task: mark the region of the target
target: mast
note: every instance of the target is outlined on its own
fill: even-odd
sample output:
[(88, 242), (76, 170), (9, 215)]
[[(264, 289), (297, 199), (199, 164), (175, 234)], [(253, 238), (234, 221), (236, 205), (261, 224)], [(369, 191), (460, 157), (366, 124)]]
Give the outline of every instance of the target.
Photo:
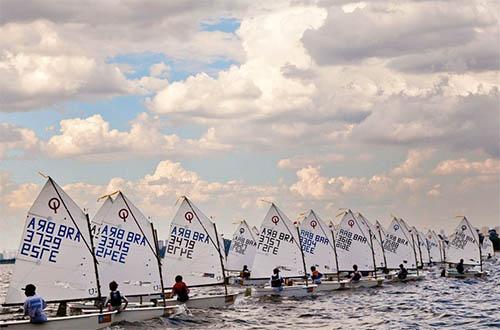
[(370, 241), (370, 245), (372, 253), (372, 255), (374, 266), (374, 276), (376, 280), (377, 278), (376, 263), (375, 259), (375, 255), (373, 245), (373, 243), (371, 229), (367, 229), (369, 230)]
[(162, 272), (162, 265), (159, 255), (160, 257), (160, 255), (157, 232), (152, 222), (151, 223), (151, 229), (153, 234), (154, 242), (156, 250), (156, 255), (158, 256), (157, 261), (159, 271), (161, 290), (162, 294), (163, 306), (167, 307), (166, 306), (165, 295), (165, 290)]
[(481, 273), (483, 270), (482, 255), (482, 251), (481, 244), (479, 239), (479, 235), (473, 231), (467, 218), (464, 216), (463, 218), (466, 222), (469, 229), (471, 233), (475, 240), (476, 238), (475, 234), (477, 234), (478, 238), (477, 242), (479, 250), (479, 254), (480, 258), (479, 259), (480, 263), (480, 267)]
[(302, 259), (303, 266), (304, 272), (304, 277), (306, 282), (306, 286), (308, 286), (307, 268), (306, 267), (305, 258), (302, 246), (302, 240), (300, 234), (300, 230), (298, 226), (296, 226), (297, 233), (299, 238), (299, 243)]
[(334, 230), (332, 229), (330, 229), (332, 236), (333, 244), (335, 259), (337, 274), (337, 278), (339, 283), (340, 281), (340, 276), (339, 271), (338, 258), (336, 248), (335, 237)]
[(387, 263), (386, 259), (384, 246), (382, 236), (380, 226), (380, 224), (377, 220), (377, 229), (379, 234), (380, 242), (382, 250), (384, 263), (384, 266), (387, 270)]
[(94, 266), (94, 270), (96, 278), (96, 282), (98, 297), (98, 305), (100, 313), (102, 313), (103, 307), (101, 288), (98, 269), (98, 261), (96, 257), (95, 252), (94, 242), (89, 216), (87, 212), (85, 215), (86, 217), (90, 239), (90, 246), (91, 244), (93, 262)]
[(419, 252), (420, 260), (422, 267), (422, 269), (424, 265), (423, 262), (422, 254), (420, 244), (420, 239), (419, 235), (420, 236), (416, 228), (414, 226), (414, 230), (416, 233), (417, 239)]
[(415, 241), (412, 233), (410, 233), (412, 240), (412, 245), (415, 258), (416, 266), (417, 277), (418, 276), (419, 276), (418, 264), (416, 251), (415, 246)]
[(228, 294), (226, 278), (223, 260), (222, 255), (220, 248), (220, 242), (218, 234), (217, 229), (215, 222), (213, 222), (214, 230), (215, 230), (215, 234), (217, 237), (217, 245), (219, 252), (220, 261), (221, 265), (222, 273), (224, 284), (225, 295), (227, 296)]

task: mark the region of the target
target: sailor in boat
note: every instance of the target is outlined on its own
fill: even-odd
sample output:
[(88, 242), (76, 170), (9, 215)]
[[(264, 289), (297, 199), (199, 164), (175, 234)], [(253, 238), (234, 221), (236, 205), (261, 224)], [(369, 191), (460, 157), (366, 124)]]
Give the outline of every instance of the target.
[[(114, 281), (113, 281), (109, 283), (110, 294), (106, 303), (106, 307), (107, 306), (109, 311), (116, 311), (120, 312), (126, 309), (128, 305), (128, 301), (126, 297), (122, 295), (118, 289), (118, 284)], [(125, 304), (122, 309), (122, 303), (126, 303)]]
[(30, 316), (30, 323), (43, 323), (47, 321), (47, 317), (44, 311), (44, 309), (48, 306), (41, 296), (36, 295), (36, 288), (34, 284), (29, 284), (23, 289), (27, 298), (24, 304), (24, 316)]
[(353, 282), (358, 282), (360, 281), (362, 276), (360, 272), (358, 271), (358, 267), (355, 263), (355, 265), (353, 265), (353, 274), (352, 272), (350, 281)]
[(491, 253), (488, 253), (487, 259), (491, 259), (492, 257)]
[(280, 291), (283, 290), (284, 279), (283, 279), (279, 273), (280, 273), (280, 270), (277, 268), (276, 267), (273, 271), (273, 275), (271, 277), (270, 281), (271, 287), (275, 288)]
[(461, 261), (457, 264), (456, 269), (459, 274), (464, 274), (465, 269), (464, 268), (464, 260), (462, 259), (459, 260)]
[(248, 280), (250, 278), (251, 272), (249, 270), (247, 265), (244, 265), (242, 271), (240, 273), (240, 277), (245, 280)]
[(311, 278), (314, 284), (321, 284), (321, 279), (323, 276), (323, 274), (318, 271), (315, 266), (311, 266)]
[(173, 287), (172, 288), (172, 296), (173, 296), (177, 295), (177, 299), (179, 302), (183, 302), (183, 303), (189, 300), (189, 293), (190, 291), (186, 284), (186, 283), (183, 282), (183, 278), (180, 274), (175, 277), (175, 283)]
[(403, 264), (401, 264), (399, 265), (400, 271), (399, 269), (398, 275), (397, 275), (400, 280), (403, 280), (407, 278), (408, 272), (406, 268), (405, 268)]

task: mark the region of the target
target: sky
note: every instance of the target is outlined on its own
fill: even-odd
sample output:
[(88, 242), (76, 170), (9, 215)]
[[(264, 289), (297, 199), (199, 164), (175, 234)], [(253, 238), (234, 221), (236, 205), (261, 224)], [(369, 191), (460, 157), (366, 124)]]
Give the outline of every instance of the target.
[(232, 1), (34, 1), (0, 0), (0, 250), (17, 248), (26, 214), (45, 181), (37, 172), (52, 176), (92, 218), (99, 206), (97, 197), (120, 189), (158, 226), (160, 238), (165, 239), (180, 196), (186, 195), (219, 225), (220, 231), (230, 236), (241, 218), (258, 227), (270, 205), (264, 201), (273, 201), (293, 220), (312, 208), (324, 219), (338, 221), (339, 209), (349, 208), (388, 226), (394, 214), (419, 228), (452, 231), (458, 224), (457, 215), (466, 215), (476, 227), (500, 225), (500, 61), (499, 2), (486, 0), (426, 1)]

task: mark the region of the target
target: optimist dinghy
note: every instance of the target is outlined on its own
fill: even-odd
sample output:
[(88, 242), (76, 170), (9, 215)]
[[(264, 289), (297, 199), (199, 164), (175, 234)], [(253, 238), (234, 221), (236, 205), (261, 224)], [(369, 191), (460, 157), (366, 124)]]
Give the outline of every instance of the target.
[(490, 262), (494, 262), (497, 260), (496, 258), (494, 249), (493, 244), (489, 237), (484, 237), (482, 245), (482, 257), (484, 261)]
[(258, 233), (256, 234), (254, 230), (248, 224), (245, 220), (242, 220), (233, 235), (227, 259), (227, 271), (237, 274), (237, 276), (229, 277), (229, 283), (243, 285), (256, 285), (263, 284), (262, 281), (256, 283), (243, 279), (238, 275), (244, 266), (247, 266), (250, 272), (257, 250), (257, 241)]
[(410, 271), (415, 269), (416, 273), (409, 273), (405, 279), (400, 279), (394, 274), (387, 274), (385, 277), (388, 282), (405, 282), (424, 279), (426, 277), (417, 269), (417, 254), (415, 241), (406, 224), (402, 219), (398, 219), (394, 217), (390, 225), (386, 231), (386, 236), (384, 242), (384, 250), (386, 258), (388, 270), (398, 270), (401, 263)]
[[(486, 275), (482, 268), (482, 254), (481, 245), (479, 242), (479, 236), (477, 230), (473, 227), (465, 216), (461, 218), (460, 223), (451, 237), (450, 237), (446, 252), (446, 261), (450, 266), (458, 264), (462, 258), (464, 260), (465, 272), (463, 273), (459, 273), (453, 268), (446, 269), (446, 276), (449, 277), (461, 278), (480, 277)], [(479, 270), (475, 268), (479, 266)]]
[[(302, 249), (302, 242), (299, 237), (299, 231), (284, 213), (272, 202), (271, 206), (262, 223), (260, 230), (259, 240), (257, 246), (257, 251), (252, 268), (251, 279), (268, 280), (273, 269), (278, 268), (284, 278), (304, 278), (306, 274), (304, 255)], [(299, 297), (313, 294), (317, 286), (306, 281), (306, 285), (299, 285), (283, 286), (280, 288), (275, 288), (268, 286), (261, 288), (253, 288), (252, 295), (259, 296), (274, 295), (292, 297)]]
[[(52, 178), (48, 177), (47, 181), (30, 209), (25, 223), (20, 246), (16, 257), (16, 261), (4, 305), (23, 305), (24, 299), (21, 288), (28, 283), (34, 284), (37, 288), (37, 293), (44, 298), (47, 303), (53, 303), (86, 300), (96, 300), (101, 301), (101, 294), (97, 261), (94, 253), (93, 240), (89, 219), (75, 203)], [(49, 317), (47, 322), (40, 324), (32, 324), (28, 321), (12, 320), (0, 321), (0, 328), (17, 329), (100, 329), (122, 321), (140, 321), (171, 314), (176, 308), (153, 307), (146, 309), (128, 309), (118, 314), (114, 312), (101, 312), (87, 315), (60, 317)]]
[[(183, 197), (178, 210), (171, 224), (170, 233), (164, 258), (163, 277), (166, 281), (173, 281), (177, 275), (181, 275), (184, 281), (191, 288), (209, 286), (224, 285), (225, 295), (193, 296), (185, 303), (187, 308), (219, 308), (234, 304), (238, 293), (228, 294), (225, 279), (225, 257), (222, 239), (218, 234), (215, 224), (186, 197)], [(178, 303), (176, 299), (166, 299), (167, 306)]]

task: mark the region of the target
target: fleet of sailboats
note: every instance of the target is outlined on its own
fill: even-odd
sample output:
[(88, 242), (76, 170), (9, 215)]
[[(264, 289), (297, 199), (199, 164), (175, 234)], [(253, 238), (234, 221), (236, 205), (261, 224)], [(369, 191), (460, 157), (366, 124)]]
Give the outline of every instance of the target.
[[(191, 289), (190, 298), (182, 304), (189, 308), (221, 308), (235, 303), (240, 287), (253, 286), (246, 292), (257, 297), (265, 296), (302, 297), (328, 291), (379, 287), (385, 282), (424, 280), (426, 270), (438, 267), (443, 269), (442, 275), (458, 278), (484, 276), (483, 261), (494, 260), (493, 244), (487, 237), (481, 241), (478, 232), (465, 217), (461, 217), (459, 225), (447, 241), (431, 229), (424, 233), (409, 225), (401, 218), (393, 217), (391, 224), (385, 229), (378, 220), (373, 223), (360, 213), (342, 210), (340, 223), (325, 222), (312, 209), (298, 221), (292, 222), (276, 204), (271, 203), (259, 229), (252, 227), (244, 220), (240, 221), (233, 235), (227, 257), (224, 248), (224, 242), (215, 222), (207, 216), (187, 197), (182, 197), (177, 211), (171, 223), (164, 256), (160, 256), (157, 233), (152, 222), (120, 191), (104, 196), (102, 205), (91, 220), (53, 179), (49, 177), (27, 214), (19, 248), (4, 306), (22, 305), (26, 299), (21, 288), (32, 282), (48, 303), (68, 304), (73, 315), (48, 318), (42, 329), (101, 329), (122, 321), (139, 321), (170, 315), (177, 312), (181, 303), (170, 296), (164, 282), (170, 283), (180, 274)], [(113, 280), (132, 302), (130, 307), (120, 312), (103, 310), (107, 284)], [(34, 326), (27, 320), (0, 321), (0, 326), (15, 329), (30, 329)], [(285, 285), (271, 286), (270, 277), (274, 269), (284, 279)], [(218, 286), (220, 292), (215, 294), (203, 294), (199, 287)], [(401, 266), (410, 272), (403, 279), (396, 275)], [(466, 269), (462, 273), (451, 267), (462, 262)], [(320, 280), (311, 278), (313, 269), (323, 275)], [(240, 272), (245, 266), (251, 276), (241, 277)], [(353, 280), (352, 273), (364, 274), (360, 279)]]

